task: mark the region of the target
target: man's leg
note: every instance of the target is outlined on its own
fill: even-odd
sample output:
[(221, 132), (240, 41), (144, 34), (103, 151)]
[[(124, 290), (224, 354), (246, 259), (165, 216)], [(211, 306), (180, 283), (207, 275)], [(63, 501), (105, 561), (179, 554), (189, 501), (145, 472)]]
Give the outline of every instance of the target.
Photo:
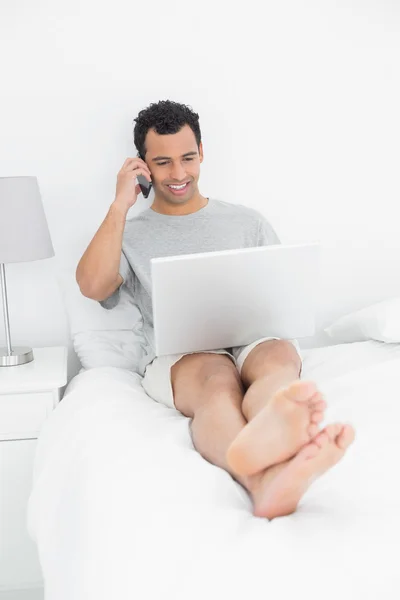
[(254, 347), (245, 359), (240, 373), (245, 392), (242, 407), (242, 412), (249, 423), (240, 433), (228, 449), (227, 458), (229, 466), (242, 475), (250, 475), (293, 456), (319, 432), (318, 424), (323, 420), (323, 411), (326, 405), (314, 382), (308, 381), (300, 381), (301, 360), (294, 346), (290, 341), (273, 339), (261, 343)]
[[(253, 502), (255, 515), (263, 500), (265, 485), (262, 478), (269, 473), (264, 470), (250, 476), (240, 475), (227, 462), (227, 450), (248, 422), (241, 411), (244, 395), (244, 387), (235, 364), (227, 355), (207, 353), (187, 354), (171, 367), (171, 382), (175, 408), (192, 419), (191, 428), (193, 444), (202, 457), (211, 463), (224, 469), (249, 492)], [(276, 477), (286, 464), (274, 466), (273, 476)]]
[(186, 355), (171, 367), (171, 382), (175, 407), (183, 414), (192, 419), (191, 428), (193, 442), (196, 449), (205, 459), (229, 472), (235, 478), (247, 488), (245, 478), (240, 477), (228, 464), (226, 460), (227, 449), (232, 442), (247, 423), (241, 409), (244, 395), (244, 388), (238, 371), (232, 360), (226, 355), (207, 353), (196, 353)]
[(206, 460), (226, 470), (249, 491), (252, 499), (254, 515), (270, 519), (292, 513), (296, 508), (298, 503), (312, 480), (338, 462), (354, 438), (354, 432), (351, 427), (338, 424), (330, 425), (314, 439), (312, 443), (308, 444), (293, 458), (249, 476), (238, 474), (228, 463), (226, 458), (227, 450), (233, 441), (246, 426), (246, 420), (241, 411), (244, 393), (244, 386), (236, 368), (229, 357), (222, 355), (197, 353), (185, 356), (171, 367), (171, 380), (175, 405), (178, 410), (192, 419), (192, 428), (193, 442), (196, 449)]
[[(233, 361), (226, 355), (207, 353), (187, 354), (171, 367), (171, 382), (175, 407), (183, 414), (193, 419), (191, 427), (194, 445), (201, 455), (210, 462), (223, 468), (248, 488), (248, 477), (265, 470), (269, 466), (282, 462), (290, 457), (319, 430), (312, 422), (313, 417), (322, 418), (320, 411), (323, 403), (316, 393), (315, 384), (304, 384), (300, 393), (296, 391), (294, 400), (287, 400), (286, 395), (270, 412), (270, 420), (260, 433), (259, 428), (255, 428), (255, 435), (246, 422), (255, 416), (256, 410), (248, 410), (247, 401), (250, 397), (250, 407), (257, 405), (258, 412), (280, 387), (290, 384), (295, 377), (293, 367), (289, 362), (285, 371), (277, 365), (277, 352), (273, 353), (276, 359), (269, 361), (269, 382), (257, 377), (261, 358), (266, 357), (260, 354), (261, 343), (248, 355), (242, 369), (243, 382)], [(250, 469), (243, 468), (243, 459), (248, 457), (250, 451)], [(253, 377), (259, 385), (247, 390)], [(255, 460), (262, 465), (254, 469)], [(233, 447), (234, 453), (226, 454)], [(240, 459), (235, 462), (236, 455)]]

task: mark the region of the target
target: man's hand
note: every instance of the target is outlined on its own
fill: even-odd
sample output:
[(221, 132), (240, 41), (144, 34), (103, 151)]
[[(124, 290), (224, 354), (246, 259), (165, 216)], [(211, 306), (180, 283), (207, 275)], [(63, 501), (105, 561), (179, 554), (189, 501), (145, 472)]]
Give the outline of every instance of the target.
[(133, 158), (127, 158), (117, 176), (116, 193), (114, 204), (115, 205), (127, 212), (135, 203), (138, 195), (141, 191), (140, 185), (135, 183), (137, 175), (142, 175), (148, 179), (151, 183), (151, 173), (146, 163), (138, 157)]

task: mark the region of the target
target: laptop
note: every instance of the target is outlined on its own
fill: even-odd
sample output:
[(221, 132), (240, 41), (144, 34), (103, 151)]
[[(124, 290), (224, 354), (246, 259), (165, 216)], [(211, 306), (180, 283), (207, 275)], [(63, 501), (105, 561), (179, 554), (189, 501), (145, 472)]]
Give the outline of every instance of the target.
[(289, 339), (311, 336), (315, 334), (315, 319), (318, 290), (320, 245), (316, 242), (288, 245), (279, 244), (259, 247), (190, 254), (151, 259), (153, 314), (156, 356), (233, 347), (249, 344), (262, 337), (274, 337)]

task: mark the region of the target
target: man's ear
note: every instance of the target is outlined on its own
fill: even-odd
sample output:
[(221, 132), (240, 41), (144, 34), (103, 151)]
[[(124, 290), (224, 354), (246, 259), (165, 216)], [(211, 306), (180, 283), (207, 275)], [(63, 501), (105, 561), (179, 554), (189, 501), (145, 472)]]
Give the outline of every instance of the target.
[(200, 162), (203, 162), (204, 155), (203, 154), (203, 146), (202, 142), (200, 142), (199, 147)]

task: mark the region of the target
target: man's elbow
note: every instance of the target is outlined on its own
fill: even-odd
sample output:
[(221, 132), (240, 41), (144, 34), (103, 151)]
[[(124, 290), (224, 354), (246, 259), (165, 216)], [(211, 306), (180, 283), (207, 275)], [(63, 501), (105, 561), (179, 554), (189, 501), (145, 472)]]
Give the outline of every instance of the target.
[(82, 295), (90, 299), (97, 301), (102, 301), (107, 299), (119, 286), (119, 281), (114, 282), (111, 286), (104, 287), (104, 282), (95, 282), (86, 280), (78, 276), (78, 273), (76, 276), (76, 280)]
[(92, 281), (87, 280), (83, 278), (76, 274), (76, 281), (79, 287), (81, 294), (86, 297), (93, 300), (100, 301), (105, 299), (104, 293), (100, 293), (102, 292), (96, 284)]
[(79, 286), (81, 291), (82, 295), (90, 299), (97, 301), (101, 301), (106, 300), (109, 296), (111, 294), (101, 294), (99, 293), (95, 290), (92, 291), (92, 289)]
[(86, 282), (77, 279), (77, 281), (81, 294), (86, 297), (94, 300), (98, 300), (99, 301), (104, 299), (99, 297), (98, 290), (91, 285), (90, 285)]

